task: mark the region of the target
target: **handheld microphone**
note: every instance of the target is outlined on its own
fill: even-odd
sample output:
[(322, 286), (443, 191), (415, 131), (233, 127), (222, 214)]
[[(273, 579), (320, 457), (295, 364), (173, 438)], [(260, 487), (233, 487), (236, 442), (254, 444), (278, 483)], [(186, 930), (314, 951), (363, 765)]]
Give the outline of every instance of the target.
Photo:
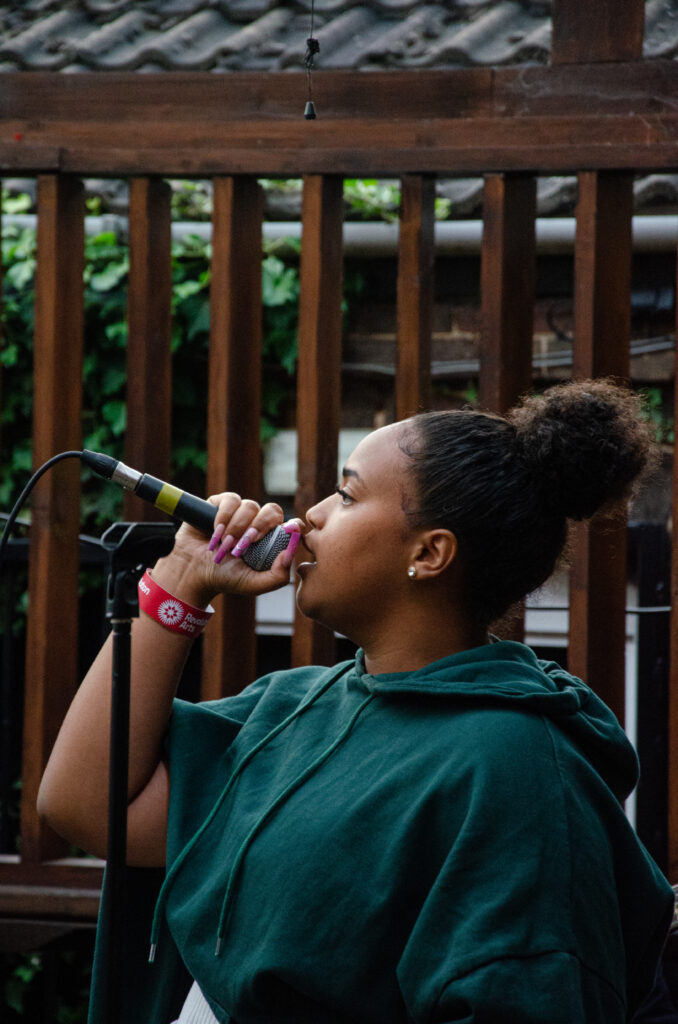
[[(142, 474), (109, 456), (84, 449), (81, 454), (83, 462), (97, 474), (118, 484), (146, 500), (165, 513), (189, 524), (207, 536), (212, 536), (217, 508), (210, 503), (148, 474)], [(248, 566), (257, 571), (268, 571), (279, 553), (287, 548), (291, 537), (282, 527), (278, 526), (247, 548), (241, 557)]]

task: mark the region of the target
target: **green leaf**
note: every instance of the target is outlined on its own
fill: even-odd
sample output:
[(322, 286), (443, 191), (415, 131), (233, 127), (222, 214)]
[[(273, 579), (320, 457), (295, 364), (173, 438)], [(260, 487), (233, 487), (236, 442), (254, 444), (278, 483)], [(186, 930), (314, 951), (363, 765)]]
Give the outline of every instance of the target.
[(25, 213), (33, 209), (33, 201), (28, 194), (24, 193), (13, 196), (3, 192), (3, 199), (2, 206), (3, 212), (9, 215)]
[(114, 394), (124, 387), (127, 377), (125, 370), (113, 367), (107, 367), (104, 371), (102, 378), (102, 393), (108, 395)]
[(188, 468), (196, 468), (204, 473), (207, 469), (207, 454), (205, 450), (197, 449), (192, 446), (178, 446), (173, 451), (172, 461), (178, 470), (182, 470)]
[(174, 285), (174, 295), (180, 300), (182, 300), (194, 295), (202, 290), (204, 286), (197, 280), (185, 280)]
[(129, 263), (127, 257), (119, 262), (115, 263), (110, 263), (100, 272), (91, 274), (90, 284), (93, 289), (98, 292), (107, 292), (114, 288), (127, 276), (129, 268)]
[(112, 434), (117, 437), (124, 433), (126, 426), (126, 406), (124, 402), (119, 400), (112, 400), (103, 404), (101, 412), (104, 419), (110, 426)]
[(4, 367), (12, 367), (16, 365), (18, 360), (18, 346), (15, 344), (8, 344), (0, 353), (0, 361)]
[(126, 321), (118, 321), (106, 326), (104, 333), (109, 340), (117, 342), (125, 343), (127, 339), (128, 330)]
[(275, 256), (270, 255), (262, 262), (262, 298), (265, 306), (282, 306), (289, 302), (296, 302), (299, 294), (299, 277), (296, 268), (286, 266), (281, 259)]
[(6, 278), (10, 281), (13, 286), (20, 290), (24, 288), (33, 280), (34, 276), (36, 263), (34, 259), (27, 259), (14, 263), (6, 269), (5, 274)]

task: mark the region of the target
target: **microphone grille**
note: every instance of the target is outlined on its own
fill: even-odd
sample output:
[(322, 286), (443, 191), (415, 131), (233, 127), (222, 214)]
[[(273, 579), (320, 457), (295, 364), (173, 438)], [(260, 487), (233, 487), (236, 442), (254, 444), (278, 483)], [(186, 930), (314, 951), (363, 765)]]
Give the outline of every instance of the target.
[(250, 545), (242, 555), (242, 560), (251, 568), (257, 571), (266, 571), (270, 569), (278, 554), (287, 548), (291, 536), (279, 525), (263, 537)]

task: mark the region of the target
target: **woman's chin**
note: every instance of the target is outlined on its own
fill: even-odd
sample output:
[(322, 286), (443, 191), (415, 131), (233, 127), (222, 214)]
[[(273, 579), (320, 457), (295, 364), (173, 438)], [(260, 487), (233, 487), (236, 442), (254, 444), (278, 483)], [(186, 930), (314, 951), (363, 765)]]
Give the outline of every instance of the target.
[(323, 613), (323, 602), (314, 585), (315, 563), (304, 563), (295, 568), (296, 588), (295, 600), (297, 608), (304, 616), (325, 625)]

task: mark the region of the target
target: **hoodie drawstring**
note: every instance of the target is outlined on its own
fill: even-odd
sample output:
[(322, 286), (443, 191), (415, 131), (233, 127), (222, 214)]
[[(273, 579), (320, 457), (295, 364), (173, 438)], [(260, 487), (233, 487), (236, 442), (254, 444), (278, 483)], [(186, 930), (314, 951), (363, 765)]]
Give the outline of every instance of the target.
[[(169, 890), (177, 873), (190, 853), (214, 819), (237, 778), (257, 753), (314, 703), (318, 699), (346, 672), (351, 670), (353, 663), (344, 665), (314, 692), (307, 696), (294, 711), (262, 738), (242, 759), (236, 766), (209, 814), (198, 830), (180, 852), (166, 875), (161, 887), (156, 901), (151, 928), (149, 962), (153, 962), (156, 954), (161, 920), (165, 907)], [(242, 858), (239, 853), (236, 859), (235, 869)], [(233, 874), (232, 870), (227, 887), (227, 896)], [(222, 907), (222, 919), (225, 913)]]

